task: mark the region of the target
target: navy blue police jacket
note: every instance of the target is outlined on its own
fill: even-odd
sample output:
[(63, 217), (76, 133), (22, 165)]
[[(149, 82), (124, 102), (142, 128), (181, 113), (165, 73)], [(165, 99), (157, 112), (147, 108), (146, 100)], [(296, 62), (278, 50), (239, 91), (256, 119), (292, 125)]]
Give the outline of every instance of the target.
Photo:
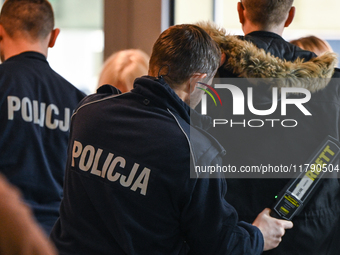
[(0, 173), (6, 176), (9, 181), (20, 189), (26, 202), (33, 210), (35, 217), (48, 234), (59, 216), (59, 208), (62, 197), (64, 173), (66, 162), (70, 120), (73, 111), (77, 105), (85, 96), (84, 94), (51, 69), (44, 55), (36, 52), (25, 52), (7, 59), (0, 66)]
[(190, 169), (197, 165), (210, 165), (221, 164), (221, 156), (225, 151), (216, 140), (198, 127), (190, 126), (190, 109), (161, 78), (143, 77), (136, 79), (132, 92), (117, 95), (116, 89), (108, 85), (99, 89), (97, 93), (86, 98), (75, 112), (72, 118), (64, 192), (59, 218), (50, 236), (61, 254), (254, 254), (260, 254), (263, 249), (263, 238), (259, 229), (245, 222), (239, 222), (235, 209), (225, 201), (226, 183), (225, 178), (190, 178)]

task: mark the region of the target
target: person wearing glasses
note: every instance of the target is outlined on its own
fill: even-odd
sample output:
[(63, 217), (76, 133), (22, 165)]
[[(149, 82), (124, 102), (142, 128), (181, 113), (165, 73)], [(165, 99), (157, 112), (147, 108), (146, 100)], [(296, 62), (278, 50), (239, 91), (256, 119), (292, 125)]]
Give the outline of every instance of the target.
[(86, 97), (73, 115), (63, 200), (60, 209), (60, 217), (53, 229), (51, 237), (61, 255), (72, 254), (219, 254), (259, 254), (278, 245), (286, 229), (292, 227), (292, 222), (270, 218), (268, 208), (258, 215), (253, 224), (238, 222), (236, 210), (224, 200), (224, 195), (227, 190), (224, 178), (211, 178), (195, 171), (199, 167), (220, 165), (225, 151), (215, 139), (199, 127), (199, 120), (196, 125), (190, 121), (192, 116), (200, 117), (192, 108), (196, 106), (202, 97), (202, 90), (196, 88), (202, 82), (208, 84), (215, 74), (220, 62), (220, 50), (218, 46), (204, 30), (194, 25), (184, 24), (170, 27), (162, 33), (154, 44), (149, 67), (149, 75), (136, 79), (132, 91), (121, 94), (112, 86), (108, 85), (100, 87), (96, 94)]

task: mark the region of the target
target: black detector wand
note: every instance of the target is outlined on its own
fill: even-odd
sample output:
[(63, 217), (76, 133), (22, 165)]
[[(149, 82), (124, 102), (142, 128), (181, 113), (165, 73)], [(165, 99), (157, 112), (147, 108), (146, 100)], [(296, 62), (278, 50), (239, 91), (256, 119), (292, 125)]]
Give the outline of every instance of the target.
[(272, 208), (271, 216), (276, 218), (290, 220), (300, 212), (312, 197), (318, 186), (321, 182), (323, 176), (326, 172), (339, 171), (339, 166), (333, 164), (339, 155), (340, 151), (340, 145), (338, 141), (331, 136), (327, 136), (323, 141), (304, 166), (304, 169), (298, 174), (296, 178), (290, 180), (283, 190), (276, 196), (276, 201)]

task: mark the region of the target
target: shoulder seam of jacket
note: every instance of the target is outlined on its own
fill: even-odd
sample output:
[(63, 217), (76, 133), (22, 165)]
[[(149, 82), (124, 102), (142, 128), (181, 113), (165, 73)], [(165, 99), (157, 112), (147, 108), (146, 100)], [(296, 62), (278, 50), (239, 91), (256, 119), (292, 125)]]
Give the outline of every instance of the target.
[[(114, 95), (107, 97), (94, 101), (89, 102), (84, 104), (77, 108), (75, 112), (72, 114), (71, 119), (75, 116), (73, 115), (76, 115), (79, 110), (86, 106), (96, 103), (110, 99), (116, 97), (123, 95), (124, 94), (114, 94)], [(131, 92), (126, 92), (129, 93)]]
[[(190, 152), (191, 153), (194, 166), (195, 168), (195, 161), (196, 161), (194, 153), (193, 153), (191, 144), (190, 140), (185, 132), (182, 127), (175, 115), (173, 114), (169, 108), (167, 108), (167, 111), (172, 115), (176, 122), (179, 127), (185, 136), (188, 143), (189, 144)], [(199, 176), (198, 173), (196, 173), (198, 179)]]

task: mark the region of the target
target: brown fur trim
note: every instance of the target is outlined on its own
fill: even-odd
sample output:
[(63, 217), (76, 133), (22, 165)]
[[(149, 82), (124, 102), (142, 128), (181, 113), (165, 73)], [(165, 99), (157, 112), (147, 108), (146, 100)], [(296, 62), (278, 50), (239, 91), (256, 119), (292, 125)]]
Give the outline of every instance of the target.
[[(262, 49), (260, 49), (250, 42), (238, 39), (237, 36), (227, 35), (225, 29), (219, 27), (215, 24), (211, 22), (200, 22), (196, 24), (204, 29), (216, 41), (220, 47), (222, 52), (226, 54), (226, 61), (224, 65), (225, 68), (232, 71), (240, 77), (249, 78), (285, 78), (275, 82), (275, 87), (296, 87), (309, 89), (311, 92), (315, 92), (326, 87), (334, 72), (334, 68), (337, 63), (337, 58), (335, 53), (329, 52), (305, 62), (303, 59), (298, 59), (293, 62), (283, 60), (273, 56)], [(269, 80), (266, 81), (272, 84)]]

